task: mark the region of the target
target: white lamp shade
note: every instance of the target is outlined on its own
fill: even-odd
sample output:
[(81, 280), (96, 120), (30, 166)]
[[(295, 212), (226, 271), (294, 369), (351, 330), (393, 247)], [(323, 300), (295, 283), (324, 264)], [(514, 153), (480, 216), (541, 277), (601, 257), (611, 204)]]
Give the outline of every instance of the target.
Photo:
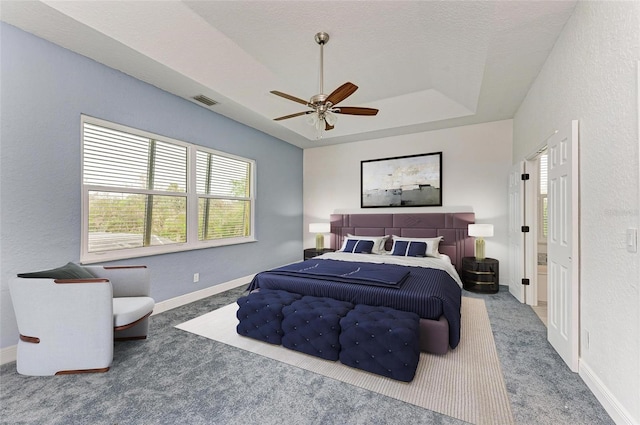
[(478, 237), (492, 237), (494, 233), (494, 228), (492, 224), (470, 224), (468, 227), (468, 232), (469, 236)]
[(325, 120), (328, 125), (333, 126), (335, 125), (337, 121), (337, 117), (336, 115), (332, 113), (327, 111), (325, 114)]
[(318, 234), (319, 233), (329, 233), (330, 231), (330, 223), (310, 223), (309, 226), (309, 232)]

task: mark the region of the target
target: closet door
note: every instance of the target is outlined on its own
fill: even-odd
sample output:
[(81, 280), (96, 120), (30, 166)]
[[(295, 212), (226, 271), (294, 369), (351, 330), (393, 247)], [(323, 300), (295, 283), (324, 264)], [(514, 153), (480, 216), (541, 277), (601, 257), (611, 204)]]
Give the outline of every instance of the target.
[(574, 120), (549, 139), (548, 148), (548, 309), (548, 340), (574, 373), (578, 371), (579, 313), (579, 226), (578, 217), (578, 121)]

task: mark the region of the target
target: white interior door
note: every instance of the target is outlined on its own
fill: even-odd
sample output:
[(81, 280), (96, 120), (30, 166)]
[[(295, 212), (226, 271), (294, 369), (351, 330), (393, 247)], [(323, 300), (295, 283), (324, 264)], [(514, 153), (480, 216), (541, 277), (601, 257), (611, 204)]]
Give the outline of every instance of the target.
[(525, 165), (524, 161), (515, 165), (512, 169), (509, 175), (509, 225), (508, 229), (509, 251), (509, 273), (508, 278), (509, 290), (512, 295), (521, 302), (525, 303), (525, 295), (522, 283), (525, 271), (525, 254), (524, 233), (520, 230), (524, 223), (524, 181), (520, 178), (525, 171)]
[(548, 148), (548, 315), (548, 340), (574, 373), (578, 371), (579, 315), (579, 274), (579, 261), (578, 184), (578, 121), (573, 121), (549, 139)]

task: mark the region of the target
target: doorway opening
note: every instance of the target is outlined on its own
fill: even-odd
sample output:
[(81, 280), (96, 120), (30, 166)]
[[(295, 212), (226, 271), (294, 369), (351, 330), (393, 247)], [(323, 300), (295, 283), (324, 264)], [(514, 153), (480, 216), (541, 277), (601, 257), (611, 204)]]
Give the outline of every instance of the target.
[(535, 270), (537, 286), (535, 285), (534, 301), (532, 305), (533, 310), (546, 327), (547, 325), (547, 246), (548, 224), (547, 194), (548, 192), (548, 159), (546, 146), (535, 159), (537, 175), (536, 182), (536, 221), (534, 228), (536, 229), (534, 237), (535, 238), (536, 266)]
[[(550, 344), (574, 372), (578, 370), (579, 350), (579, 266), (580, 262), (579, 247), (579, 227), (578, 124), (578, 120), (572, 120), (570, 124), (555, 132), (543, 143), (543, 147), (526, 159), (517, 163), (509, 176), (509, 218), (510, 258), (515, 258), (510, 264), (512, 269), (523, 274), (522, 285), (518, 284), (517, 276), (509, 281), (509, 290), (520, 302), (538, 307), (539, 297), (544, 298), (544, 289), (538, 290), (538, 232), (545, 232), (545, 216), (548, 210), (546, 243), (548, 271), (546, 277), (546, 289), (548, 306), (546, 315), (542, 312), (541, 319), (546, 317), (547, 337)], [(539, 157), (547, 151), (546, 196), (538, 189), (540, 184)], [(519, 168), (522, 172), (522, 180), (531, 180), (527, 185), (512, 184), (516, 179), (513, 175)], [(544, 254), (539, 261), (544, 263)], [(545, 209), (545, 197), (548, 201)], [(540, 279), (545, 281), (543, 274)]]

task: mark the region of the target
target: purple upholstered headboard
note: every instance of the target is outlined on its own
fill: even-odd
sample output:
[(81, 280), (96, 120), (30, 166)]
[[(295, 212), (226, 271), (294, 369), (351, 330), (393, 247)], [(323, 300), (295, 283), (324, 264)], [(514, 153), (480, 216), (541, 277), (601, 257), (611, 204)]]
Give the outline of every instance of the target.
[[(449, 256), (456, 269), (460, 272), (463, 256), (474, 256), (474, 239), (468, 236), (468, 224), (475, 223), (475, 213), (391, 213), (387, 214), (331, 214), (331, 248), (339, 249), (348, 233), (359, 236), (371, 236), (394, 235), (405, 237), (443, 237), (438, 248), (440, 252)], [(385, 248), (390, 251), (392, 242), (390, 237)]]

